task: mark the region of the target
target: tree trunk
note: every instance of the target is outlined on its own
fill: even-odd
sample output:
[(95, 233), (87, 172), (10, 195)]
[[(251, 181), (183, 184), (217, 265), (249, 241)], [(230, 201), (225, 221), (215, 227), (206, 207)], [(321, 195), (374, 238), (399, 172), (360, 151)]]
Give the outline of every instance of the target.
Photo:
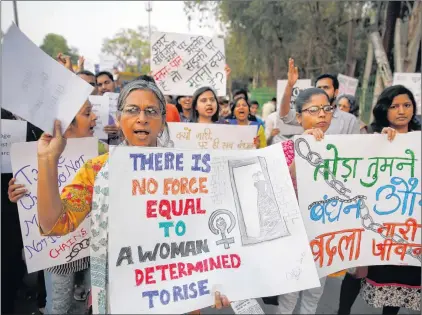
[(374, 87), (374, 91), (372, 103), (371, 116), (370, 122), (374, 121), (373, 120), (373, 109), (377, 102), (379, 96), (382, 92), (384, 88), (383, 83), (382, 76), (382, 72), (380, 68), (378, 67), (376, 75), (375, 83)]
[(388, 60), (390, 63), (390, 67), (393, 66), (393, 54), (392, 56), (393, 50), (394, 37), (395, 31), (396, 21), (399, 16), (400, 12), (401, 5), (401, 1), (390, 1), (388, 3), (385, 22), (385, 29), (383, 39), (383, 44)]
[(392, 72), (388, 61), (387, 56), (383, 47), (380, 35), (378, 31), (377, 31), (370, 33), (370, 38), (373, 46), (374, 48), (375, 56), (378, 66), (379, 72), (380, 70), (380, 75), (384, 85), (385, 87), (391, 86), (393, 78), (392, 76)]
[(397, 18), (396, 23), (394, 38), (394, 62), (395, 60), (394, 68), (394, 72), (403, 72), (403, 61), (401, 37), (402, 29), (402, 22), (401, 18)]
[(367, 92), (369, 80), (371, 73), (373, 61), (373, 55), (374, 55), (372, 43), (368, 37), (368, 46), (364, 72), (362, 84), (362, 91), (360, 101), (360, 105), (364, 110), (360, 111), (361, 115), (361, 119), (366, 123), (369, 124), (371, 115), (365, 115), (368, 117), (362, 117), (362, 114), (368, 112), (367, 108), (372, 108), (367, 100)]
[(353, 58), (354, 42), (355, 24), (353, 20), (354, 16), (352, 12), (350, 15), (350, 19), (348, 23), (348, 42), (347, 46), (346, 63), (346, 75), (352, 77), (354, 76), (354, 71), (352, 71)]
[(420, 1), (416, 1), (414, 4), (411, 16), (409, 20), (408, 35), (408, 39), (407, 52), (406, 57), (404, 63), (404, 72), (415, 72), (418, 56), (419, 58), (418, 52), (421, 39), (422, 14), (422, 4)]

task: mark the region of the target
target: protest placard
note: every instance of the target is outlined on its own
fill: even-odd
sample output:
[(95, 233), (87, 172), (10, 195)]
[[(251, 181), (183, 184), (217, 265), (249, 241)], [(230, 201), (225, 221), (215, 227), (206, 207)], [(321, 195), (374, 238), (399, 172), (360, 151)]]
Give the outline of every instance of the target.
[[(23, 184), (29, 192), (17, 202), (26, 263), (28, 272), (29, 273), (77, 260), (89, 256), (89, 244), (90, 224), (89, 219), (85, 219), (75, 231), (64, 236), (41, 236), (39, 229), (37, 206), (37, 177), (38, 171), (37, 148), (37, 142), (30, 142), (26, 143), (17, 143), (12, 145), (11, 153), (13, 173), (17, 184)], [(69, 185), (77, 172), (88, 159), (98, 156), (98, 142), (96, 138), (82, 138), (80, 139), (68, 139), (66, 147), (58, 162), (58, 183), (60, 192), (68, 183)]]
[(339, 91), (338, 96), (345, 94), (351, 95), (355, 96), (359, 81), (358, 79), (341, 74), (338, 74), (337, 79), (338, 77), (339, 85)]
[[(296, 98), (300, 92), (301, 91), (308, 88), (312, 87), (310, 79), (298, 79), (296, 83), (293, 88), (290, 103), (290, 108), (295, 108), (295, 102)], [(287, 85), (287, 80), (278, 80), (277, 83), (277, 111), (279, 111), (284, 92)]]
[(109, 125), (110, 116), (109, 111), (110, 113), (109, 105), (110, 101), (108, 96), (90, 95), (89, 100), (92, 106), (92, 110), (97, 117), (96, 123), (96, 127), (94, 129), (94, 134), (98, 139), (107, 140), (108, 136), (104, 129), (105, 126)]
[(158, 314), (169, 313), (180, 314), (214, 304), (213, 290), (215, 286), (232, 301), (282, 294), (319, 286), (319, 280), (310, 250), (305, 228), (302, 221), (292, 183), (281, 146), (272, 146), (261, 150), (183, 150), (166, 148), (120, 147), (110, 156), (109, 223), (108, 257), (110, 306), (112, 313), (139, 314), (143, 313)]
[(311, 249), (321, 277), (344, 269), (359, 266), (382, 265), (421, 265), (421, 163), (420, 131), (406, 134), (398, 134), (393, 142), (388, 141), (386, 135), (342, 136), (326, 136), (323, 141), (318, 142), (311, 136), (295, 138), (295, 157), (300, 207), (310, 241)]
[(221, 149), (225, 150), (240, 149), (255, 149), (254, 140), (258, 130), (258, 126), (241, 126), (217, 124), (206, 124), (184, 123), (168, 123), (170, 135), (175, 148), (184, 149)]
[(113, 73), (113, 69), (117, 66), (118, 62), (117, 58), (115, 56), (107, 55), (104, 54), (100, 56), (99, 70), (102, 71), (109, 71), (107, 72)]
[(115, 124), (117, 108), (119, 93), (107, 92), (103, 94), (105, 95), (104, 96), (109, 98), (109, 123), (107, 124), (111, 125)]
[(2, 107), (24, 119), (43, 130), (52, 134), (54, 125), (54, 119), (62, 121), (62, 132), (66, 130), (77, 113), (86, 101), (93, 90), (92, 86), (57, 62), (45, 53), (23, 34), (16, 25), (12, 24), (3, 38), (2, 51), (2, 77), (8, 79), (2, 81)]
[(150, 64), (152, 74), (163, 94), (168, 95), (193, 95), (194, 91), (200, 87), (205, 86), (212, 86), (219, 96), (226, 96), (226, 76), (225, 69), (226, 61), (224, 45), (224, 40), (220, 38), (212, 38), (199, 35), (171, 33), (157, 32), (153, 32), (151, 36), (151, 56)]
[(421, 110), (421, 73), (394, 73), (393, 80), (393, 85), (402, 85), (409, 89), (413, 94), (415, 98), (417, 106), (417, 115), (421, 115), (422, 111)]
[(12, 120), (2, 119), (1, 122), (1, 173), (12, 173), (12, 170), (10, 154), (11, 144), (21, 142), (26, 142), (27, 126), (27, 122), (18, 120)]

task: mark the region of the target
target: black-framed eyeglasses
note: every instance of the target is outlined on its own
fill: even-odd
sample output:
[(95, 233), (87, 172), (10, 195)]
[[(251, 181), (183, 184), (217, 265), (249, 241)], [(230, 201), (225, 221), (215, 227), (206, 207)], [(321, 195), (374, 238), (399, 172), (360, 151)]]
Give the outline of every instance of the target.
[(96, 83), (94, 82), (89, 82), (90, 85), (94, 87), (96, 87)]
[(160, 118), (162, 114), (160, 110), (158, 108), (152, 107), (148, 107), (142, 110), (142, 109), (136, 106), (133, 106), (122, 109), (122, 113), (132, 117), (138, 117), (143, 110), (145, 115), (148, 118), (156, 119)]
[(322, 106), (312, 106), (306, 109), (302, 110), (302, 112), (307, 112), (311, 115), (318, 115), (322, 109), (325, 113), (331, 113), (334, 111), (335, 107), (331, 105), (324, 105)]

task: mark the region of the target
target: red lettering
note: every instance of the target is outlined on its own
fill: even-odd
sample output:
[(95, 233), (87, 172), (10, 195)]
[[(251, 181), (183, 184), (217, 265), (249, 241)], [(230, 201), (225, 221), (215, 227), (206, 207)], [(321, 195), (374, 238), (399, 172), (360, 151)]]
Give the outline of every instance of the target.
[(184, 263), (180, 263), (179, 261), (178, 265), (178, 269), (179, 277), (182, 277), (187, 275), (186, 271), (185, 270), (185, 265)]
[(194, 199), (186, 199), (186, 202), (184, 211), (184, 215), (189, 215), (189, 212), (192, 212), (190, 213), (195, 214)]
[(169, 265), (170, 275), (170, 279), (173, 280), (177, 279), (179, 278), (176, 273), (177, 269), (177, 265), (176, 263), (172, 263)]
[(135, 269), (135, 278), (136, 286), (140, 286), (142, 283), (144, 278), (143, 271), (139, 269)]
[(206, 212), (206, 211), (201, 209), (201, 198), (197, 198), (196, 201), (196, 213), (199, 214), (205, 214)]
[(162, 272), (161, 277), (161, 281), (165, 281), (167, 280), (166, 276), (165, 271), (168, 270), (169, 266), (167, 265), (158, 265), (157, 267), (156, 265), (156, 270), (160, 271)]
[(214, 270), (215, 269), (221, 269), (221, 262), (220, 258), (222, 257), (218, 256), (215, 259), (211, 257), (210, 256), (209, 262), (210, 260), (210, 271)]
[(222, 264), (223, 268), (229, 269), (230, 267), (231, 269), (229, 262), (229, 256), (227, 255), (223, 255), (221, 256), (222, 260)]
[(154, 207), (157, 206), (157, 201), (155, 200), (148, 200), (147, 203), (147, 218), (156, 218), (157, 216), (157, 209)]
[(154, 267), (148, 267), (146, 268), (145, 269), (145, 284), (154, 284), (157, 282), (153, 279)]
[[(51, 249), (50, 252), (50, 257), (53, 258), (53, 259), (58, 257), (59, 255), (58, 251), (55, 249)], [(56, 256), (53, 256), (53, 252), (55, 251), (56, 252)]]
[(160, 200), (159, 207), (159, 214), (163, 217), (167, 218), (169, 221), (171, 218), (171, 206), (169, 201), (164, 199), (165, 200)]
[(172, 212), (174, 216), (181, 216), (183, 212), (183, 200), (179, 200), (179, 207), (176, 206), (176, 200), (172, 200)]
[(239, 268), (241, 264), (241, 259), (239, 255), (235, 254), (231, 254), (230, 256), (231, 264), (232, 268)]

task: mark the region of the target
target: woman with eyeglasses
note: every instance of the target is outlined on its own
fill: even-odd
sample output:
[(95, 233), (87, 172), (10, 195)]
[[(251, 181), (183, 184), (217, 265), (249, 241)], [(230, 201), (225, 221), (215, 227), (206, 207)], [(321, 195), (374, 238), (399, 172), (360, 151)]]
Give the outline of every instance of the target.
[[(356, 99), (353, 95), (345, 94), (343, 94), (337, 98), (336, 103), (337, 107), (342, 111), (352, 114), (356, 117), (356, 119), (360, 120), (359, 115), (359, 105)], [(368, 133), (368, 129), (366, 125), (361, 120), (360, 122), (360, 133), (362, 134), (366, 134)]]
[[(298, 122), (304, 129), (304, 135), (313, 135), (317, 141), (322, 140), (326, 131), (330, 126), (333, 115), (334, 108), (330, 103), (328, 95), (322, 89), (316, 88), (310, 88), (301, 91), (297, 97), (295, 102), (296, 110), (296, 118)], [(301, 295), (299, 310), (299, 314), (315, 314), (320, 299), (323, 293), (326, 277), (320, 279), (321, 287), (280, 295), (277, 300), (278, 304), (278, 308), (281, 314), (292, 314)], [(294, 187), (297, 195), (296, 172), (294, 158), (294, 143), (291, 139), (282, 143), (286, 159)]]
[[(43, 134), (38, 144), (38, 213), (40, 230), (43, 235), (65, 235), (75, 230), (90, 212), (91, 214), (91, 236), (90, 241), (91, 257), (91, 287), (93, 314), (109, 314), (108, 269), (107, 259), (108, 255), (108, 215), (109, 199), (109, 174), (108, 153), (88, 161), (77, 173), (72, 183), (64, 188), (60, 195), (57, 180), (57, 166), (58, 160), (66, 145), (66, 140), (61, 133), (60, 122), (56, 121), (53, 135)], [(140, 80), (129, 82), (122, 90), (118, 99), (117, 124), (125, 140), (119, 145), (124, 146), (157, 147), (168, 147), (170, 143), (169, 134), (166, 119), (166, 103), (163, 95), (159, 89), (154, 83)], [(216, 294), (217, 306), (228, 306), (227, 298)]]

